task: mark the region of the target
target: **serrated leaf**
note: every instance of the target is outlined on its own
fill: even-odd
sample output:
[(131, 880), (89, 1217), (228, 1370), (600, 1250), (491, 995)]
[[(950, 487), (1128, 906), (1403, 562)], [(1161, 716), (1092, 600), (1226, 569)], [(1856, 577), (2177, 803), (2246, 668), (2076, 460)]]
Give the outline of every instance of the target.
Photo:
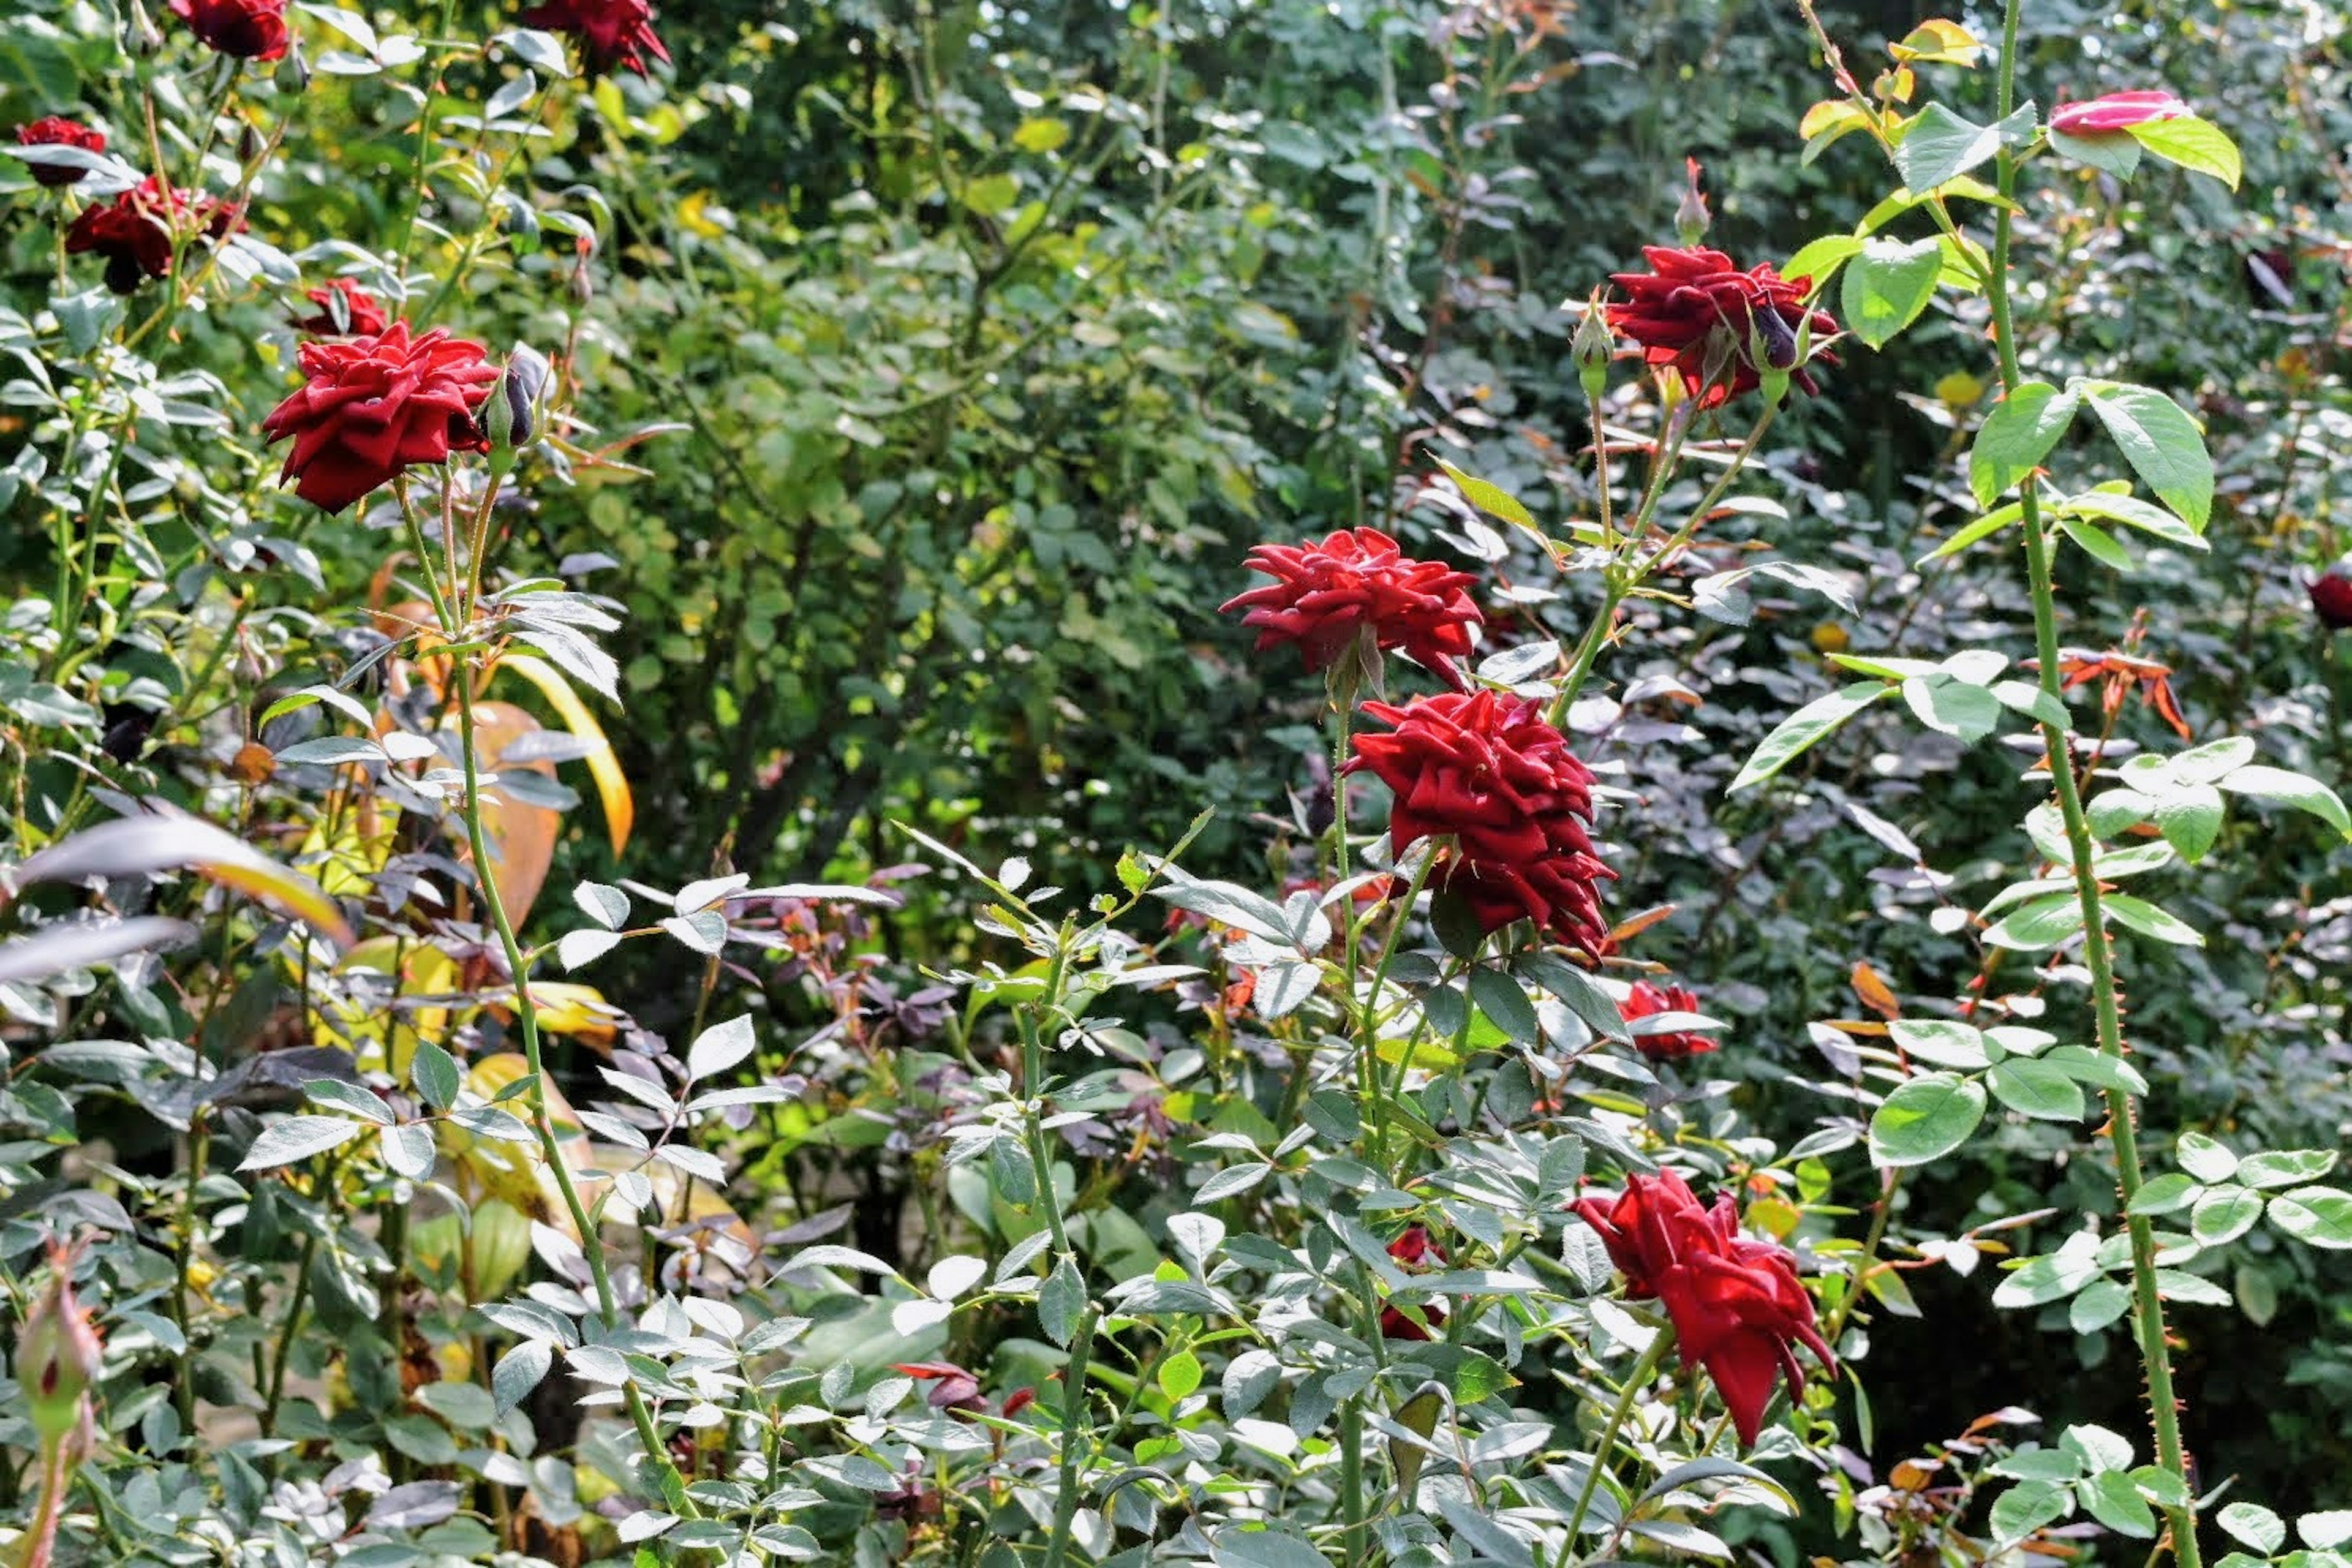
[(447, 1110), (457, 1100), (462, 1076), (457, 1062), (448, 1051), (433, 1040), (420, 1038), (411, 1062), (411, 1082), (422, 1100), (431, 1109), (437, 1111)]
[(1801, 753), (1819, 743), (1859, 712), (1895, 690), (1895, 687), (1876, 681), (1853, 683), (1805, 705), (1774, 729), (1757, 748), (1728, 787), (1734, 793), (1773, 777)]
[(2116, 922), (2149, 938), (2170, 944), (2202, 948), (2206, 940), (2196, 930), (2158, 906), (2129, 895), (2109, 894), (2105, 900), (2105, 911)]
[(741, 1016), (706, 1029), (690, 1046), (687, 1058), (689, 1079), (699, 1080), (725, 1071), (749, 1058), (756, 1048), (757, 1041), (750, 1015)]
[(1847, 327), (1874, 349), (1879, 348), (1918, 318), (1932, 300), (1943, 266), (1938, 241), (1932, 237), (1909, 243), (1877, 237), (1868, 239), (1845, 267), (1841, 284), (1841, 300)]
[(546, 1340), (527, 1339), (509, 1349), (498, 1361), (493, 1369), (493, 1393), (497, 1417), (502, 1418), (517, 1407), (544, 1378), (553, 1363), (553, 1348)]
[(2079, 410), (2080, 395), (2037, 380), (2024, 383), (1995, 405), (1980, 427), (1970, 448), (1969, 484), (1979, 505), (1990, 507), (1994, 499), (2031, 475), (2054, 447)]
[(2352, 1248), (2352, 1196), (2330, 1186), (2305, 1186), (2271, 1198), (2266, 1214), (2272, 1226), (2305, 1244), (2331, 1250)]
[(2290, 771), (2260, 764), (2249, 764), (2235, 769), (2215, 782), (2222, 791), (2290, 805), (2316, 816), (2348, 837), (2352, 837), (2352, 816), (2336, 792), (2316, 781)]
[(2260, 1194), (2231, 1184), (2210, 1189), (2192, 1207), (2189, 1232), (2198, 1241), (2208, 1246), (2218, 1246), (2234, 1239), (2251, 1230), (2263, 1215), (2265, 1203)]
[(1507, 492), (1490, 482), (1474, 477), (1439, 457), (1433, 460), (1475, 507), (1491, 516), (1530, 531), (1537, 530), (1536, 520), (1524, 505)]
[(1963, 1143), (1981, 1121), (1988, 1101), (1982, 1083), (1948, 1072), (1935, 1072), (1912, 1079), (1895, 1089), (1873, 1114), (1869, 1129), (1869, 1145), (1874, 1163), (1883, 1168), (1923, 1164), (1948, 1154)]
[(287, 1116), (265, 1128), (236, 1169), (241, 1173), (271, 1169), (306, 1159), (337, 1147), (362, 1132), (368, 1124), (345, 1118), (301, 1114)]
[(396, 1119), (378, 1096), (359, 1085), (331, 1079), (314, 1079), (303, 1085), (306, 1097), (313, 1102), (343, 1110), (378, 1126), (391, 1126)]
[(2080, 1088), (2059, 1064), (2034, 1058), (2011, 1058), (1993, 1067), (1987, 1080), (1992, 1094), (2010, 1109), (2032, 1119), (2065, 1121), (2079, 1121), (2085, 1112), (2085, 1100)]
[(1930, 103), (1907, 125), (1892, 156), (1907, 189), (1923, 194), (1995, 156), (2001, 145), (2001, 133), (1998, 127), (1979, 125), (1951, 112), (1940, 104)]
[(2235, 190), (2240, 186), (2242, 172), (2240, 152), (2229, 136), (2209, 121), (2190, 115), (2147, 121), (2124, 128), (2135, 142), (2154, 156), (2188, 170), (2210, 175)]
[(2159, 499), (2201, 533), (2209, 521), (2214, 490), (2214, 468), (2197, 423), (2169, 397), (2151, 388), (2095, 381), (2084, 389), (2095, 412), (2138, 477)]

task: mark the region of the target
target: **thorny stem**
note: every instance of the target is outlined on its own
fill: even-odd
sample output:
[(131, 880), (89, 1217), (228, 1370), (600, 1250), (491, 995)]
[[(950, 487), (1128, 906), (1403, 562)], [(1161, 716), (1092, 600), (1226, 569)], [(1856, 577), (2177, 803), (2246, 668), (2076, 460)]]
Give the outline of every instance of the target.
[[(600, 1321), (608, 1331), (618, 1326), (619, 1317), (608, 1267), (595, 1225), (582, 1199), (551, 1121), (538, 1017), (528, 984), (529, 963), (519, 942), (491, 869), (491, 857), (483, 823), (477, 727), (470, 673), (459, 668), (451, 673), (460, 705), (460, 739), (466, 787), (463, 811), (479, 894), (498, 934), (514, 985), (515, 1007), (531, 1087), (523, 1100), (542, 1157), (551, 1171), (564, 1207), (576, 1228), (594, 1287)], [(625, 1402), (647, 1460), (660, 1480), (667, 1507), (686, 1518), (700, 1515), (665, 1446), (641, 1392), (633, 1381), (624, 1385)], [(459, 630), (444, 622), (453, 638)]]
[(1085, 1388), (1099, 1312), (1090, 1301), (1079, 1318), (1065, 1372), (1065, 1395), (1055, 1513), (1045, 1568), (1061, 1568), (1066, 1561), (1079, 1497), (1077, 1480), (1079, 1431), (1085, 1417)]
[(1566, 1537), (1557, 1568), (1565, 1568), (1575, 1560), (1578, 1537), (1614, 1444), (1637, 1399), (1654, 1376), (1675, 1336), (1670, 1327), (1659, 1330), (1621, 1388), (1616, 1405), (1612, 1406), (1592, 1456), (1590, 1468), (1567, 1522)]
[[(2148, 1218), (2130, 1212), (2142, 1184), (2132, 1095), (2121, 1087), (2105, 1090), (2119, 1193), (2130, 1245), (2136, 1333), (2145, 1371), (2159, 1465), (2179, 1481), (2188, 1503), (2165, 1509), (2179, 1568), (2200, 1568), (2193, 1485), (2187, 1471), (2161, 1300), (2157, 1282), (2153, 1227)], [(2093, 863), (2095, 846), (2074, 770), (2068, 724), (2042, 724), (2053, 791), (2064, 826), (2084, 924), (2084, 962), (2088, 970), (2099, 1050), (2118, 1064), (2125, 1058), (2120, 1000), (2105, 920), (2101, 883)], [(2036, 484), (2030, 475), (2021, 486), (2022, 523), (2033, 609), (2041, 689), (2062, 706), (2060, 650), (2050, 542), (2041, 516)], [(2022, 383), (2009, 289), (2017, 156), (2005, 145), (1997, 157), (1997, 187), (2000, 195), (1988, 289), (2004, 393), (2012, 396)], [(2006, 119), (2013, 109), (2021, 0), (2005, 0), (1999, 75), (1999, 115)]]

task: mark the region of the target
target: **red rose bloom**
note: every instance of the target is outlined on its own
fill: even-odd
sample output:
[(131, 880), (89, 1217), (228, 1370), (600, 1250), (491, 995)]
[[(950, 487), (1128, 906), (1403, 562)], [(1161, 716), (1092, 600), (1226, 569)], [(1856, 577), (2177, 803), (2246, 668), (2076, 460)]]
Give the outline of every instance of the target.
[(1437, 563), (1406, 559), (1394, 540), (1374, 528), (1336, 531), (1318, 543), (1257, 546), (1247, 558), (1250, 568), (1276, 580), (1233, 598), (1221, 607), (1224, 613), (1246, 607), (1244, 626), (1261, 628), (1256, 648), (1262, 653), (1286, 643), (1297, 643), (1310, 672), (1331, 665), (1368, 631), (1381, 650), (1396, 647), (1461, 690), (1465, 683), (1452, 661), (1471, 652), (1470, 626), (1483, 618), (1466, 591), (1477, 579)]
[(262, 427), (271, 443), (294, 438), (280, 480), (294, 479), (298, 495), (330, 512), (340, 511), (414, 464), (446, 462), (452, 451), (489, 449), (471, 414), (487, 397), (500, 372), (487, 361), (483, 346), (437, 329), (412, 340), (406, 321), (396, 321), (382, 335), (303, 342), (298, 349), (298, 363), (309, 380), (268, 416)]
[(1790, 1347), (1800, 1342), (1834, 1371), (1835, 1358), (1817, 1332), (1814, 1303), (1798, 1281), (1790, 1252), (1777, 1244), (1741, 1237), (1732, 1196), (1719, 1193), (1712, 1208), (1703, 1207), (1680, 1174), (1668, 1170), (1654, 1177), (1629, 1174), (1625, 1192), (1612, 1201), (1580, 1198), (1574, 1205), (1579, 1215), (1598, 1233), (1626, 1281), (1629, 1299), (1660, 1299), (1674, 1325), (1685, 1370), (1704, 1365), (1724, 1399), (1744, 1446), (1755, 1444), (1777, 1373), (1785, 1376), (1793, 1400), (1802, 1393), (1804, 1373)]
[[(1727, 254), (1701, 247), (1678, 249), (1651, 246), (1643, 251), (1654, 272), (1612, 275), (1631, 297), (1606, 309), (1609, 327), (1641, 346), (1646, 364), (1675, 367), (1701, 406), (1713, 406), (1759, 386), (1761, 368), (1790, 372), (1791, 382), (1810, 395), (1819, 388), (1798, 360), (1798, 331), (1809, 320), (1815, 341), (1837, 332), (1836, 320), (1822, 310), (1808, 310), (1801, 301), (1810, 279), (1783, 279), (1769, 262), (1740, 272)], [(1756, 363), (1759, 345), (1767, 364)]]
[(608, 71), (617, 65), (642, 76), (649, 74), (645, 55), (667, 62), (670, 57), (651, 27), (651, 8), (646, 0), (549, 0), (523, 13), (522, 19), (527, 26), (572, 34), (579, 41), (592, 74)]
[(68, 228), (65, 247), (69, 254), (94, 253), (107, 258), (106, 282), (117, 293), (131, 293), (145, 278), (169, 276), (178, 240), (201, 233), (216, 239), (242, 223), (236, 210), (222, 203), (169, 187), (152, 175), (136, 187), (118, 194), (111, 202), (85, 208)]
[(267, 62), (281, 58), (289, 48), (290, 34), (285, 16), (286, 0), (170, 0), (171, 11), (186, 22), (198, 38), (215, 51), (238, 58)]
[(297, 330), (320, 336), (374, 336), (383, 333), (390, 322), (383, 306), (371, 293), (350, 279), (339, 278), (307, 291), (307, 298), (320, 308), (317, 315), (296, 321)]
[(2060, 106), (2052, 112), (2048, 124), (2051, 131), (2079, 137), (2121, 132), (2133, 125), (2193, 115), (2192, 108), (2168, 91), (2159, 89), (2115, 93), (2083, 102)]
[[(1379, 1318), (1380, 1331), (1384, 1339), (1425, 1342), (1432, 1338), (1431, 1331), (1443, 1325), (1447, 1316), (1443, 1304), (1430, 1301), (1419, 1310), (1427, 1326), (1394, 1305), (1382, 1306)], [(1444, 1248), (1431, 1237), (1425, 1227), (1416, 1224), (1404, 1230), (1386, 1249), (1391, 1257), (1414, 1271), (1444, 1265), (1448, 1258)]]
[[(1630, 995), (1619, 1005), (1621, 1015), (1629, 1024), (1639, 1018), (1667, 1013), (1690, 1013), (1699, 1011), (1696, 994), (1687, 988), (1671, 985), (1662, 986), (1645, 980), (1634, 983)], [(1676, 1060), (1718, 1049), (1716, 1042), (1706, 1035), (1689, 1031), (1636, 1034), (1633, 1044), (1644, 1057), (1654, 1061)]]
[(2307, 591), (2314, 612), (2321, 622), (2332, 631), (2352, 627), (2352, 576), (2332, 569), (2307, 584)]
[(1393, 792), (1390, 839), (1397, 854), (1420, 838), (1448, 837), (1433, 884), (1465, 897), (1487, 932), (1526, 917), (1596, 957), (1608, 946), (1596, 883), (1614, 875), (1599, 860), (1590, 838), (1592, 773), (1570, 752), (1566, 739), (1543, 719), (1539, 704), (1485, 690), (1418, 698), (1402, 707), (1368, 702), (1364, 711), (1393, 726), (1392, 732), (1358, 735), (1348, 773), (1369, 768)]
[[(108, 142), (104, 132), (61, 117), (50, 116), (16, 127), (16, 139), (20, 146), (64, 146), (79, 148), (93, 154), (102, 153)], [(30, 163), (27, 166), (37, 184), (51, 188), (69, 186), (81, 181), (89, 171), (77, 167)]]

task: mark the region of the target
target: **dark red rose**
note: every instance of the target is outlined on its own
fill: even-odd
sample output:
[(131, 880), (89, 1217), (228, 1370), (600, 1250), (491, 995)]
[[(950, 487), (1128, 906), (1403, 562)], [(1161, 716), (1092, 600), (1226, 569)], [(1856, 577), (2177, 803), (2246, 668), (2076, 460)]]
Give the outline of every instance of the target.
[(2084, 102), (2063, 105), (2053, 110), (2048, 124), (2053, 132), (2080, 137), (2120, 132), (2136, 124), (2190, 116), (2195, 110), (2167, 90), (2156, 89), (2114, 93)]
[(1446, 838), (1433, 883), (1465, 898), (1487, 932), (1526, 917), (1596, 957), (1608, 947), (1597, 883), (1614, 875), (1598, 858), (1589, 837), (1592, 776), (1532, 700), (1517, 700), (1490, 689), (1419, 698), (1402, 706), (1369, 702), (1363, 710), (1394, 727), (1391, 732), (1358, 734), (1347, 770), (1370, 769), (1393, 792), (1390, 838), (1398, 855), (1423, 837)]
[(373, 336), (382, 334), (389, 324), (389, 318), (382, 303), (351, 279), (338, 278), (324, 285), (308, 289), (306, 297), (320, 308), (317, 314), (296, 322), (297, 330), (320, 336)]
[(266, 62), (280, 59), (289, 48), (290, 34), (285, 16), (286, 0), (170, 0), (171, 10), (184, 21), (198, 38), (215, 51), (239, 58)]
[[(1645, 980), (1634, 983), (1630, 995), (1620, 1004), (1620, 1014), (1629, 1024), (1639, 1018), (1667, 1013), (1694, 1013), (1699, 1011), (1696, 994), (1686, 988), (1672, 985), (1662, 986)], [(1643, 1056), (1654, 1061), (1680, 1059), (1717, 1049), (1717, 1042), (1705, 1034), (1687, 1031), (1636, 1034), (1633, 1044)]]
[(927, 1403), (934, 1408), (977, 1414), (985, 1407), (980, 1396), (980, 1385), (974, 1374), (954, 1363), (924, 1362), (909, 1363), (895, 1363), (891, 1369), (918, 1381), (934, 1384), (926, 1393)]
[(1703, 1207), (1680, 1174), (1666, 1170), (1655, 1177), (1630, 1174), (1625, 1192), (1613, 1200), (1579, 1199), (1575, 1211), (1601, 1237), (1625, 1279), (1629, 1298), (1661, 1300), (1674, 1325), (1684, 1369), (1704, 1366), (1723, 1397), (1744, 1446), (1755, 1444), (1777, 1375), (1785, 1376), (1792, 1399), (1801, 1396), (1805, 1374), (1790, 1346), (1801, 1342), (1832, 1371), (1836, 1360), (1818, 1333), (1814, 1303), (1797, 1279), (1792, 1254), (1778, 1244), (1742, 1237), (1731, 1194), (1719, 1193), (1712, 1207)]
[[(1819, 388), (1797, 359), (1798, 331), (1809, 321), (1816, 343), (1839, 331), (1833, 317), (1801, 304), (1809, 279), (1782, 279), (1769, 262), (1741, 272), (1723, 252), (1695, 246), (1687, 248), (1643, 247), (1653, 272), (1612, 275), (1631, 298), (1607, 307), (1608, 325), (1640, 346), (1646, 364), (1674, 367), (1701, 406), (1714, 406), (1759, 385), (1759, 368), (1790, 371), (1791, 383), (1810, 395)], [(1816, 351), (1814, 356), (1834, 363), (1833, 356)], [(1756, 363), (1759, 346), (1768, 364)]]
[(271, 443), (294, 438), (280, 480), (294, 479), (299, 497), (330, 512), (340, 511), (413, 465), (445, 463), (454, 450), (487, 451), (489, 446), (472, 416), (499, 375), (481, 345), (436, 329), (412, 340), (406, 321), (395, 321), (385, 332), (369, 337), (305, 342), (298, 349), (298, 363), (309, 381), (268, 415), (262, 426)]
[[(1422, 1322), (1394, 1305), (1382, 1306), (1379, 1318), (1380, 1331), (1384, 1339), (1424, 1342), (1432, 1338), (1432, 1331), (1443, 1326), (1446, 1319), (1445, 1308), (1434, 1300), (1419, 1308)], [(1414, 1271), (1443, 1267), (1449, 1258), (1444, 1247), (1431, 1237), (1425, 1227), (1417, 1224), (1405, 1229), (1387, 1248), (1390, 1257)]]
[(608, 71), (617, 65), (642, 76), (649, 74), (646, 55), (667, 62), (670, 58), (651, 26), (652, 9), (646, 0), (547, 0), (522, 14), (526, 26), (568, 33), (578, 38), (592, 74)]
[(2333, 631), (2352, 627), (2352, 575), (2332, 569), (2307, 584), (2307, 590), (2314, 612), (2322, 623)]
[[(78, 148), (94, 154), (104, 152), (108, 140), (102, 132), (61, 117), (50, 116), (17, 127), (15, 134), (19, 146), (59, 146)], [(29, 163), (27, 166), (37, 184), (51, 188), (68, 187), (81, 181), (89, 171), (79, 167)]]
[(97, 204), (81, 211), (68, 229), (65, 247), (69, 254), (94, 253), (107, 259), (106, 282), (118, 293), (131, 293), (144, 279), (168, 277), (178, 241), (202, 233), (216, 239), (241, 223), (236, 211), (225, 204), (166, 186), (152, 175), (136, 187), (118, 194), (110, 203)]
[(1465, 683), (1452, 661), (1471, 652), (1470, 626), (1483, 618), (1466, 591), (1477, 579), (1440, 563), (1405, 558), (1395, 541), (1374, 528), (1336, 531), (1320, 542), (1291, 546), (1265, 544), (1252, 551), (1247, 564), (1276, 581), (1239, 595), (1221, 607), (1225, 612), (1246, 608), (1244, 626), (1261, 628), (1256, 648), (1262, 653), (1289, 642), (1298, 644), (1309, 671), (1330, 666), (1368, 631), (1381, 649), (1399, 649), (1461, 690)]

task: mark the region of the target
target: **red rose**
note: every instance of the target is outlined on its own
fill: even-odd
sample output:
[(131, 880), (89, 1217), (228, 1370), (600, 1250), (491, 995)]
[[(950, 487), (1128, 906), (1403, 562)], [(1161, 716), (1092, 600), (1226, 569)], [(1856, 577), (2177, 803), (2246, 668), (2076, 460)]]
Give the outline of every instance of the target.
[[(1698, 1011), (1697, 996), (1690, 989), (1671, 985), (1662, 986), (1645, 980), (1634, 983), (1629, 996), (1619, 1005), (1621, 1016), (1629, 1023), (1640, 1018), (1667, 1013), (1691, 1013)], [(1654, 1061), (1680, 1059), (1717, 1049), (1717, 1042), (1705, 1034), (1685, 1031), (1635, 1035), (1634, 1046), (1646, 1058)]]
[(2307, 591), (2314, 612), (2322, 623), (2333, 631), (2352, 627), (2352, 576), (2332, 569), (2307, 584)]
[(1465, 683), (1452, 661), (1471, 652), (1470, 626), (1483, 618), (1465, 590), (1477, 579), (1442, 564), (1403, 557), (1395, 541), (1374, 528), (1336, 531), (1320, 542), (1291, 546), (1263, 544), (1252, 551), (1246, 564), (1276, 581), (1244, 593), (1221, 606), (1224, 613), (1246, 607), (1244, 626), (1261, 628), (1256, 648), (1262, 653), (1286, 643), (1297, 643), (1310, 672), (1330, 665), (1368, 632), (1381, 649), (1398, 648), (1460, 690)]
[[(1612, 275), (1631, 299), (1606, 308), (1609, 327), (1641, 346), (1646, 364), (1675, 367), (1701, 406), (1715, 406), (1759, 384), (1759, 369), (1789, 371), (1792, 383), (1810, 395), (1819, 388), (1798, 360), (1798, 331), (1809, 321), (1816, 342), (1839, 331), (1834, 317), (1801, 304), (1809, 279), (1782, 279), (1769, 262), (1740, 272), (1727, 254), (1701, 247), (1678, 249), (1650, 246), (1643, 251), (1654, 272)], [(1759, 344), (1766, 364), (1756, 362)]]
[(68, 228), (65, 247), (69, 254), (95, 253), (107, 259), (106, 283), (118, 293), (131, 293), (144, 278), (169, 276), (178, 240), (202, 233), (216, 239), (241, 223), (236, 212), (223, 203), (166, 186), (152, 175), (136, 187), (118, 194), (111, 202), (85, 208)]
[[(59, 146), (78, 148), (94, 154), (102, 153), (108, 142), (104, 132), (61, 117), (50, 116), (17, 127), (15, 135), (20, 146)], [(33, 163), (27, 164), (34, 179), (44, 187), (58, 188), (75, 184), (84, 178), (88, 170), (75, 166)]]
[[(1420, 1308), (1422, 1322), (1394, 1305), (1382, 1306), (1379, 1318), (1380, 1331), (1384, 1339), (1425, 1342), (1432, 1338), (1431, 1331), (1442, 1326), (1447, 1318), (1444, 1305), (1432, 1301)], [(1416, 1225), (1408, 1227), (1386, 1248), (1390, 1256), (1413, 1271), (1444, 1265), (1448, 1259), (1444, 1248), (1431, 1237), (1424, 1226)]]
[(295, 322), (299, 331), (320, 336), (374, 336), (384, 332), (390, 320), (383, 305), (370, 292), (348, 278), (338, 278), (324, 285), (309, 289), (306, 298), (321, 308), (316, 315)]
[(1588, 1197), (1574, 1204), (1577, 1214), (1600, 1235), (1613, 1262), (1625, 1276), (1629, 1298), (1661, 1300), (1675, 1327), (1684, 1369), (1704, 1366), (1724, 1399), (1744, 1446), (1755, 1444), (1777, 1374), (1785, 1376), (1793, 1400), (1802, 1393), (1804, 1373), (1790, 1347), (1801, 1342), (1834, 1371), (1834, 1357), (1817, 1331), (1814, 1303), (1798, 1281), (1791, 1254), (1778, 1244), (1742, 1237), (1732, 1197), (1719, 1193), (1712, 1208), (1703, 1207), (1681, 1175), (1667, 1170), (1654, 1177), (1629, 1174), (1625, 1192), (1612, 1202)]
[(271, 443), (294, 437), (280, 479), (295, 479), (297, 494), (329, 512), (340, 511), (415, 464), (446, 462), (453, 450), (488, 451), (488, 444), (471, 416), (500, 374), (479, 344), (436, 329), (412, 341), (406, 321), (396, 321), (382, 335), (300, 343), (297, 359), (309, 382), (273, 410), (262, 426)]
[(291, 37), (285, 18), (286, 0), (170, 0), (171, 10), (184, 21), (200, 40), (220, 53), (240, 58), (265, 62), (278, 60), (288, 52)]
[(646, 0), (547, 0), (522, 14), (525, 25), (572, 34), (579, 40), (592, 74), (608, 71), (617, 65), (643, 76), (648, 74), (646, 54), (667, 62), (670, 58), (651, 26), (651, 8)]
[(2168, 91), (2159, 89), (2115, 93), (2083, 102), (2060, 106), (2052, 112), (2048, 124), (2051, 131), (2077, 137), (2119, 132), (2133, 125), (2193, 115), (2194, 110)]
[(1369, 768), (1393, 792), (1390, 839), (1397, 854), (1423, 837), (1446, 837), (1434, 884), (1465, 897), (1486, 931), (1526, 917), (1596, 957), (1609, 945), (1596, 883), (1613, 875), (1597, 857), (1590, 838), (1592, 773), (1569, 751), (1567, 740), (1543, 718), (1538, 703), (1514, 700), (1490, 689), (1419, 698), (1402, 707), (1368, 702), (1364, 711), (1393, 726), (1393, 732), (1359, 734), (1347, 772)]

